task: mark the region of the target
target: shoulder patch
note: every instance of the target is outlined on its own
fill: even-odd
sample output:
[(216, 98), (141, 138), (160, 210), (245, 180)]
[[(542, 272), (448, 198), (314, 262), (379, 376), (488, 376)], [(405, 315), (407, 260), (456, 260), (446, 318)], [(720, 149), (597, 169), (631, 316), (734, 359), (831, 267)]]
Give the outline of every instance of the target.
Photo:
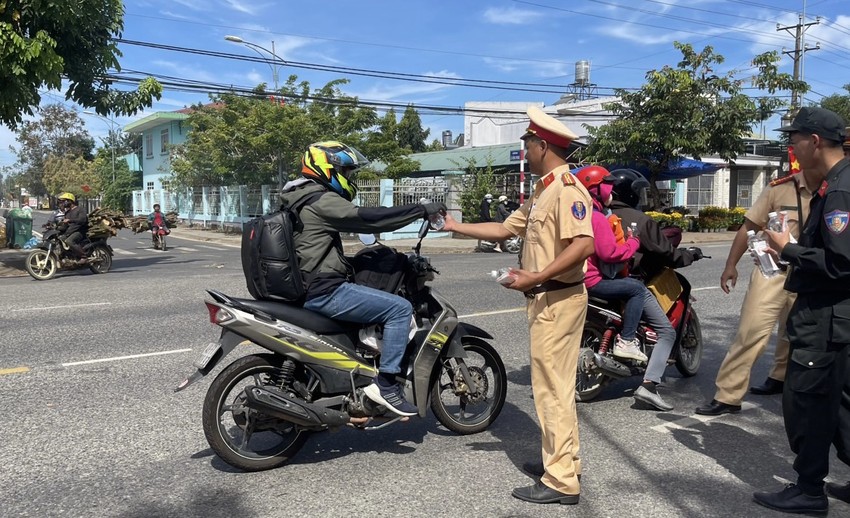
[(583, 220), (587, 214), (587, 209), (585, 205), (582, 201), (576, 201), (572, 203), (571, 212), (573, 217), (579, 220)]
[(848, 225), (848, 221), (850, 221), (850, 212), (836, 210), (824, 215), (825, 222), (829, 231), (833, 234), (838, 235), (844, 232)]
[(768, 184), (772, 187), (793, 181), (796, 179), (794, 174), (789, 174), (789, 175), (779, 178), (775, 179)]
[(566, 173), (561, 175), (561, 178), (564, 186), (568, 186), (575, 185), (576, 180), (575, 179), (574, 175), (570, 173)]

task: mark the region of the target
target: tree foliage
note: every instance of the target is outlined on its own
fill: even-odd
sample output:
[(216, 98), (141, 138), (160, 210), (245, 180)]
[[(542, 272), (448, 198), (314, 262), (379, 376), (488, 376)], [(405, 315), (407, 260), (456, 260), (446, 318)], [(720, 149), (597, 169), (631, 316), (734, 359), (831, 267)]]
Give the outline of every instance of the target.
[(822, 108), (828, 109), (837, 113), (843, 118), (848, 125), (850, 125), (850, 83), (843, 85), (843, 87), (847, 94), (832, 94), (821, 99), (820, 104)]
[(22, 186), (27, 188), (32, 195), (40, 196), (52, 193), (45, 184), (46, 164), (49, 158), (66, 159), (72, 161), (77, 158), (91, 160), (94, 141), (85, 129), (78, 113), (60, 104), (51, 104), (43, 107), (40, 111), (40, 120), (25, 121), (21, 126), (17, 136), (20, 146), (14, 150), (18, 157), (17, 166), (20, 172), (19, 180)]
[(421, 120), (419, 115), (412, 105), (408, 105), (397, 127), (397, 139), (402, 148), (406, 148), (415, 153), (422, 152), (427, 149), (426, 141), (430, 133), (430, 130), (422, 128)]
[(466, 173), (463, 178), (463, 191), (461, 195), (461, 211), (464, 222), (480, 222), (480, 205), (486, 194), (495, 192), (497, 189), (495, 171), (492, 166), (493, 162), (492, 158), (488, 157), (486, 166), (482, 167), (478, 166), (473, 158), (469, 158), (465, 159), (465, 163), (456, 163), (458, 167), (464, 169)]
[(51, 155), (44, 163), (44, 184), (48, 192), (54, 195), (64, 192), (71, 192), (77, 197), (96, 196), (100, 191), (101, 181), (95, 171), (92, 163), (79, 156), (67, 155), (63, 156)]
[(773, 94), (780, 91), (795, 89), (804, 93), (808, 87), (803, 81), (795, 81), (791, 75), (778, 72), (779, 54), (771, 51), (757, 56), (751, 62), (756, 72), (750, 79), (753, 86), (769, 95), (753, 98), (744, 93), (745, 79), (736, 79), (734, 71), (720, 75), (716, 68), (724, 62), (724, 58), (707, 45), (701, 52), (696, 52), (691, 45), (675, 42), (674, 46), (682, 52), (682, 59), (675, 67), (667, 66), (647, 73), (645, 84), (637, 91), (616, 90), (619, 101), (608, 106), (618, 118), (599, 128), (587, 127), (592, 139), (585, 155), (586, 159), (599, 163), (635, 164), (649, 168), (652, 200), (657, 207), (660, 197), (655, 182), (672, 161), (680, 157), (689, 156), (698, 160), (705, 155), (716, 155), (725, 160), (733, 160), (745, 150), (742, 137), (751, 132), (753, 125), (770, 117), (785, 102)]
[(67, 1), (3, 0), (0, 4), (0, 82), (3, 86), (0, 98), (0, 122), (14, 130), (21, 122), (23, 113), (31, 115), (41, 100), (40, 89), (61, 90), (63, 78), (67, 83), (66, 98), (82, 106), (92, 108), (102, 115), (112, 113), (131, 115), (161, 97), (161, 85), (151, 78), (143, 80), (135, 91), (119, 91), (112, 88), (106, 74), (111, 70), (120, 70), (118, 59), (121, 55), (114, 38), (122, 36), (124, 11), (122, 0), (81, 0)]
[(297, 77), (292, 75), (279, 93), (286, 101), (270, 101), (261, 84), (250, 97), (228, 94), (211, 97), (211, 104), (195, 106), (186, 123), (191, 127), (186, 143), (174, 147), (169, 155), (176, 185), (190, 186), (247, 184), (260, 185), (276, 182), (280, 172), (284, 180), (298, 176), (302, 154), (309, 144), (323, 140), (338, 140), (357, 148), (372, 160), (381, 160), (388, 165), (385, 176), (402, 176), (416, 170), (419, 164), (405, 157), (409, 152), (401, 147), (395, 137), (397, 125), (394, 112), (379, 119), (373, 108), (361, 106), (356, 99), (345, 94), (340, 88), (347, 80), (334, 80), (314, 92), (307, 82), (297, 82)]

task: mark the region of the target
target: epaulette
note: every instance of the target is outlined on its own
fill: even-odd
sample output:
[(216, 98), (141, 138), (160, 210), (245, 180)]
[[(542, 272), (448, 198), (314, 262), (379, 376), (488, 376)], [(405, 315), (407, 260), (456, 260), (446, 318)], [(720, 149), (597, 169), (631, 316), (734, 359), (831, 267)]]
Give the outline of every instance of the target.
[(769, 185), (772, 187), (796, 180), (797, 173), (793, 174), (790, 174), (784, 177), (778, 178), (770, 182)]
[(563, 181), (564, 186), (568, 186), (575, 185), (576, 181), (575, 176), (568, 172), (561, 175), (562, 183)]

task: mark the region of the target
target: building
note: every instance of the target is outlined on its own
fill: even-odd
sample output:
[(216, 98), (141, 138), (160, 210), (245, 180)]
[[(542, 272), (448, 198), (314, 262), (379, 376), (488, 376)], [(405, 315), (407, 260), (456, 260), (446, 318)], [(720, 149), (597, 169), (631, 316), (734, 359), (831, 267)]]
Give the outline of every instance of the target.
[(172, 112), (157, 112), (131, 123), (124, 127), (123, 132), (142, 135), (142, 149), (141, 158), (142, 184), (144, 190), (156, 190), (167, 189), (167, 180), (172, 174), (170, 165), (169, 152), (171, 147), (185, 142), (189, 130), (183, 122), (188, 118), (189, 109), (184, 109)]

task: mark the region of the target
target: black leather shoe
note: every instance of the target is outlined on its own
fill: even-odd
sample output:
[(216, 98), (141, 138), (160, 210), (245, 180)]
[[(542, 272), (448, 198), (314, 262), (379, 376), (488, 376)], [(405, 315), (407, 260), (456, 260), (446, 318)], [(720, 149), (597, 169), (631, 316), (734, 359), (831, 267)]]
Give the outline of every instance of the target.
[(526, 473), (533, 476), (537, 477), (541, 477), (545, 474), (545, 470), (542, 462), (527, 462), (522, 465), (522, 470)]
[(827, 495), (831, 497), (842, 501), (850, 504), (850, 482), (849, 482), (845, 484), (830, 483), (826, 483), (825, 488)]
[(738, 413), (741, 409), (741, 405), (732, 405), (720, 402), (716, 400), (712, 400), (711, 402), (695, 409), (696, 414), (714, 416), (715, 416), (727, 413)]
[(784, 382), (768, 377), (764, 383), (760, 385), (751, 386), (749, 390), (750, 393), (756, 395), (767, 395), (782, 394), (784, 387)]
[(765, 507), (775, 510), (788, 513), (825, 515), (828, 511), (828, 500), (826, 494), (816, 496), (804, 494), (795, 484), (788, 484), (784, 489), (778, 492), (757, 492), (752, 495), (755, 502)]
[(559, 503), (565, 505), (574, 505), (579, 503), (579, 494), (572, 495), (559, 492), (547, 486), (541, 482), (537, 482), (535, 485), (531, 486), (516, 488), (512, 491), (512, 496), (516, 498), (527, 502), (540, 504)]

